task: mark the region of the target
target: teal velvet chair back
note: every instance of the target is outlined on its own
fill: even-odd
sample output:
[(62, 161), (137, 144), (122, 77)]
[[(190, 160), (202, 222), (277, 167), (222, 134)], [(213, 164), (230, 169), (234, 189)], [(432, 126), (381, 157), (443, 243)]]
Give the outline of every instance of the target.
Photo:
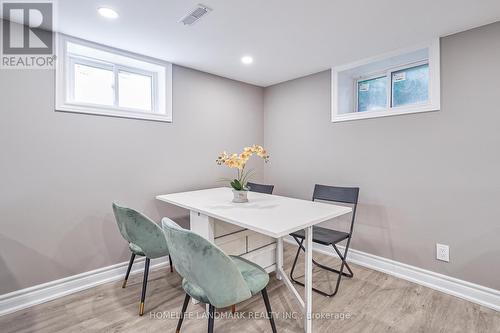
[(122, 218), (123, 213), (117, 213), (120, 212), (124, 211), (124, 208), (117, 205), (117, 204), (114, 203), (112, 204), (116, 222), (120, 232), (122, 236), (126, 241), (130, 243), (131, 241), (128, 235), (127, 235), (124, 223), (125, 218)]
[(169, 246), (170, 254), (177, 271), (189, 284), (202, 289), (207, 296), (211, 305), (220, 308), (236, 304), (253, 296), (242, 275), (230, 257), (212, 243), (200, 236), (188, 230), (183, 229), (174, 222), (167, 218), (162, 218), (162, 226)]
[(113, 209), (120, 231), (125, 239), (134, 245), (138, 247), (144, 252), (145, 256), (151, 259), (168, 255), (169, 253), (165, 236), (161, 228), (153, 221), (139, 212), (129, 208), (113, 203)]

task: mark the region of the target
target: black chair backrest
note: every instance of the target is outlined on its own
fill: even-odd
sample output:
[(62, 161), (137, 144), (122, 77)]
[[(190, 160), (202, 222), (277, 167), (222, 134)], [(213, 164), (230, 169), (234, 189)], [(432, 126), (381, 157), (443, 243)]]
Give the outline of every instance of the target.
[(350, 232), (352, 235), (354, 221), (355, 219), (357, 204), (358, 204), (359, 188), (357, 187), (341, 187), (322, 185), (316, 184), (314, 189), (312, 201), (319, 200), (337, 202), (349, 204), (353, 204), (353, 210), (351, 224), (350, 228)]
[(274, 187), (274, 185), (266, 185), (248, 182), (247, 185), (250, 191), (255, 192), (263, 193), (268, 194), (272, 194)]
[(358, 201), (359, 188), (355, 187), (341, 187), (322, 185), (316, 184), (314, 190), (313, 197), (313, 201), (316, 200), (332, 201), (337, 202), (352, 204), (356, 205)]

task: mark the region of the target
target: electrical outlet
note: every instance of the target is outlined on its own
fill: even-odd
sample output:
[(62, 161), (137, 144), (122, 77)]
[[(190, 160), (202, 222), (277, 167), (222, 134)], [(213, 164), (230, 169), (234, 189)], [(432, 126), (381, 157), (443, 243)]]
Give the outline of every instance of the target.
[(436, 259), (447, 262), (449, 262), (449, 246), (447, 245), (437, 243), (436, 246)]

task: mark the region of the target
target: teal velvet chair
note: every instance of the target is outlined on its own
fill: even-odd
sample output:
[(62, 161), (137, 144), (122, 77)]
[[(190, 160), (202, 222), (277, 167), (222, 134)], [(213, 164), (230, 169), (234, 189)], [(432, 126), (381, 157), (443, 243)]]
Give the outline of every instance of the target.
[(251, 262), (236, 256), (228, 256), (215, 245), (202, 237), (188, 230), (183, 229), (170, 219), (162, 218), (162, 226), (169, 246), (170, 254), (175, 265), (177, 272), (183, 277), (182, 286), (186, 294), (176, 332), (179, 333), (188, 304), (191, 297), (201, 302), (209, 305), (208, 333), (213, 333), (215, 308), (224, 308), (244, 301), (259, 293), (262, 294), (273, 332), (277, 333), (266, 288), (269, 281), (269, 275), (263, 268)]
[(141, 300), (139, 310), (139, 315), (144, 315), (144, 306), (149, 269), (151, 259), (167, 256), (169, 256), (170, 268), (172, 273), (172, 262), (169, 253), (165, 236), (161, 228), (153, 221), (144, 215), (132, 209), (113, 203), (112, 206), (119, 230), (124, 239), (128, 242), (131, 255), (129, 263), (122, 288), (126, 287), (127, 282), (134, 260), (136, 256), (146, 256), (145, 263)]

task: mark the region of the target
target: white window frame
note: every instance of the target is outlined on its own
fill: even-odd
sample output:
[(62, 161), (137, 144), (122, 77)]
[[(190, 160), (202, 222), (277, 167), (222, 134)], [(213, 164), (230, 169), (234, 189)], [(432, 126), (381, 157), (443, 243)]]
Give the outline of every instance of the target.
[[(355, 120), (425, 112), (436, 111), (440, 111), (440, 53), (439, 38), (430, 42), (413, 47), (362, 60), (352, 63), (332, 68), (331, 121), (336, 122), (350, 121)], [(392, 73), (398, 71), (418, 66), (424, 64), (429, 64), (429, 90), (428, 101), (424, 103), (413, 104), (395, 107), (392, 107), (393, 90)], [(339, 76), (342, 72), (363, 66), (424, 49), (428, 49), (428, 58), (406, 63), (365, 74), (354, 79), (353, 82), (353, 106), (352, 110), (340, 110), (339, 93)], [(369, 111), (358, 112), (358, 82), (384, 76), (386, 76), (388, 81), (386, 109)]]
[[(172, 64), (159, 60), (116, 49), (76, 38), (60, 34), (58, 37), (56, 79), (56, 111), (80, 113), (126, 118), (139, 119), (167, 122), (172, 122)], [(112, 106), (103, 105), (80, 102), (74, 100), (74, 64), (79, 64), (113, 71), (114, 81), (114, 102)], [(151, 110), (144, 110), (119, 106), (119, 83), (118, 76), (120, 72), (127, 72), (151, 77)], [(152, 67), (161, 69), (161, 74), (152, 70), (127, 65), (120, 63), (69, 53), (66, 46), (68, 42), (119, 56), (145, 63)], [(166, 90), (160, 90), (162, 86)]]

